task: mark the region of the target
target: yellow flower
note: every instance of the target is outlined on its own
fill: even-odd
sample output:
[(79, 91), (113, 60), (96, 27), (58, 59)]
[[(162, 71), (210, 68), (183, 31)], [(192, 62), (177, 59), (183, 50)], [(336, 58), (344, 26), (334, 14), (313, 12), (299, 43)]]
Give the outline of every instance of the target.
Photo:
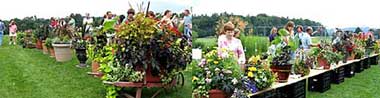
[(258, 56), (252, 56), (249, 60), (249, 62), (253, 64), (257, 64), (260, 59), (260, 55), (256, 55)]
[(218, 60), (222, 60), (222, 58), (220, 57), (218, 57)]
[(249, 67), (248, 70), (251, 71), (255, 71), (258, 70), (254, 67)]
[(193, 82), (196, 80), (200, 80), (195, 76), (193, 76), (192, 81)]
[(248, 74), (247, 74), (249, 78), (252, 78), (254, 76), (253, 73), (254, 72), (248, 72)]
[(219, 62), (218, 61), (214, 61), (214, 64), (218, 64)]
[(207, 62), (212, 62), (214, 60), (210, 59), (207, 59)]

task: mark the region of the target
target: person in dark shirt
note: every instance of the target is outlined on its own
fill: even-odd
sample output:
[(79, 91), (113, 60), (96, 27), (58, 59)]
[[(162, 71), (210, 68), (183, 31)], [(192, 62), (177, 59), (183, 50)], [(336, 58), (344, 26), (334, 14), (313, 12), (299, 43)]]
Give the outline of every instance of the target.
[(277, 28), (276, 27), (272, 27), (271, 32), (269, 36), (269, 42), (272, 42), (277, 35)]

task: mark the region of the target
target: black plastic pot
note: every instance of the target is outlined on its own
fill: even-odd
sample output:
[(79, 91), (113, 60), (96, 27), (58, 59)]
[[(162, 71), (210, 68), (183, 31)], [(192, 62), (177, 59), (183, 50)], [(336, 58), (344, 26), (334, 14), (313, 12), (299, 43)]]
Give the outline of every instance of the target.
[(78, 67), (86, 67), (87, 66), (86, 63), (87, 59), (86, 54), (86, 49), (84, 48), (76, 48), (75, 51), (76, 49), (76, 54), (78, 59), (80, 63), (80, 64), (76, 66)]

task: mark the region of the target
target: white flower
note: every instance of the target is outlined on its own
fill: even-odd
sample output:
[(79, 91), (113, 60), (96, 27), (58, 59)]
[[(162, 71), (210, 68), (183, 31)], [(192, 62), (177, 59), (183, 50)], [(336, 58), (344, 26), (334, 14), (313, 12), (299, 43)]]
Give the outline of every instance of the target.
[(209, 75), (211, 74), (211, 71), (206, 71), (206, 74)]
[(211, 83), (212, 79), (207, 78), (205, 79), (206, 83)]
[(224, 70), (223, 68), (223, 73), (230, 74), (233, 72), (230, 70)]
[(234, 85), (238, 83), (238, 81), (235, 77), (232, 81), (232, 82)]

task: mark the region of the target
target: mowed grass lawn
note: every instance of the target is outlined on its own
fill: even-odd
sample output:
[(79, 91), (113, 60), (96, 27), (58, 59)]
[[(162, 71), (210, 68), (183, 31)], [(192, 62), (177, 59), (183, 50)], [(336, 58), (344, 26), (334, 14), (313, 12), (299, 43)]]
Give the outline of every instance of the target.
[[(80, 62), (74, 57), (71, 61), (62, 63), (56, 62), (54, 58), (50, 58), (49, 56), (42, 53), (42, 51), (35, 49), (26, 49), (19, 47), (21, 46), (8, 45), (8, 37), (4, 35), (3, 44), (0, 48), (0, 98), (104, 98), (106, 91), (104, 86), (99, 78), (95, 78), (86, 74), (86, 72), (91, 71), (90, 67), (88, 68), (78, 68), (74, 66)], [(164, 92), (161, 92), (158, 98), (191, 98), (191, 76), (189, 71), (185, 71), (185, 86), (181, 88), (174, 89), (170, 89)], [(158, 90), (154, 88), (152, 89), (143, 89), (143, 98), (153, 95), (153, 93)], [(134, 89), (127, 89), (126, 92), (134, 92)]]

